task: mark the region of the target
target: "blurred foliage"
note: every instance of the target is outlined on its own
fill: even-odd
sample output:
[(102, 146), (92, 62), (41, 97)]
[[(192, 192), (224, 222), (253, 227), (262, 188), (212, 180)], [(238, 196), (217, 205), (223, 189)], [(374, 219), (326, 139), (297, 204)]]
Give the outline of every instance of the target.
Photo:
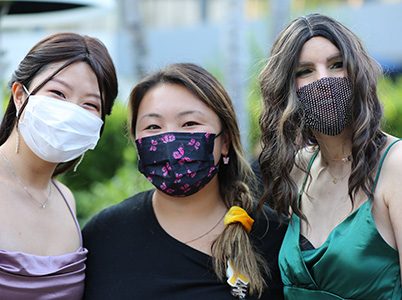
[(383, 104), (384, 113), (383, 128), (386, 132), (390, 134), (398, 137), (402, 137), (402, 76), (392, 79), (386, 78), (382, 79), (379, 83), (378, 91), (380, 99)]
[(136, 158), (132, 156), (133, 149), (134, 149), (133, 145), (130, 145), (131, 148), (126, 148), (123, 155), (125, 162), (108, 181), (100, 182), (96, 182), (91, 185), (90, 189), (84, 189), (73, 191), (76, 199), (77, 207), (77, 217), (82, 227), (95, 213), (107, 207), (116, 204), (137, 193), (151, 188), (152, 186), (137, 169)]

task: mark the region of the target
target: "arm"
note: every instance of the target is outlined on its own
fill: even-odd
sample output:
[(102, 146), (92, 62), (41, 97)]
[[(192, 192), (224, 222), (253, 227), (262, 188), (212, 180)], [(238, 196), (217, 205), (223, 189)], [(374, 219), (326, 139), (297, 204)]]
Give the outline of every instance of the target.
[(397, 143), (389, 154), (390, 155), (389, 160), (387, 166), (387, 171), (389, 171), (386, 177), (387, 178), (386, 189), (384, 197), (385, 203), (388, 208), (389, 215), (394, 238), (395, 240), (396, 249), (398, 250), (401, 274), (401, 279), (402, 277), (402, 209), (402, 141)]

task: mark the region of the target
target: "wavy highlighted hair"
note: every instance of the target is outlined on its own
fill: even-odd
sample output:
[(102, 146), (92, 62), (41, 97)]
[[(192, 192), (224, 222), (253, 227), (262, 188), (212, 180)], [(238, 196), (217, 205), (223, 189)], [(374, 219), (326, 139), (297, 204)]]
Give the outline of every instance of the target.
[[(311, 14), (294, 20), (280, 33), (273, 46), (267, 63), (260, 75), (260, 82), (264, 106), (260, 121), (260, 125), (262, 133), (262, 150), (259, 159), (266, 189), (260, 203), (266, 198), (281, 214), (289, 215), (289, 206), (298, 216), (303, 217), (298, 201), (298, 192), (296, 184), (291, 178), (290, 173), (295, 164), (296, 153), (307, 146), (318, 146), (317, 142), (311, 131), (305, 127), (303, 116), (300, 111), (296, 93), (296, 69), (302, 48), (306, 41), (317, 36), (326, 38), (338, 48), (342, 56), (344, 65), (352, 84), (353, 95), (351, 128), (352, 132), (352, 170), (348, 183), (348, 192), (352, 202), (358, 191), (362, 190), (368, 197), (372, 198), (373, 175), (379, 158), (380, 151), (384, 146), (386, 141), (384, 133), (380, 129), (380, 122), (382, 115), (382, 110), (377, 93), (377, 79), (382, 73), (381, 67), (368, 54), (359, 38), (341, 23), (329, 17), (319, 14)], [(296, 163), (296, 166), (307, 172), (305, 165), (301, 166)]]

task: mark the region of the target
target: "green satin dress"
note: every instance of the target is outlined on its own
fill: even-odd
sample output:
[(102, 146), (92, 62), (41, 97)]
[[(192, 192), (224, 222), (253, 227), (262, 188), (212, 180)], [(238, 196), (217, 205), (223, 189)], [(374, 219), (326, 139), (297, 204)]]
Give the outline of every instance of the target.
[[(377, 229), (371, 210), (371, 199), (365, 202), (342, 222), (333, 229), (325, 242), (319, 248), (301, 251), (299, 242), (300, 234), (300, 219), (295, 214), (293, 215), (282, 245), (279, 256), (279, 265), (284, 286), (285, 299), (312, 300), (356, 299), (365, 300), (402, 300), (402, 293), (400, 269), (398, 251), (389, 246), (383, 239)], [(373, 189), (374, 190), (378, 180), (384, 159), (392, 145), (399, 141), (398, 139), (388, 147), (381, 158), (375, 179)], [(310, 168), (318, 152), (316, 152), (310, 161), (308, 168)], [(306, 178), (302, 191), (307, 180)]]

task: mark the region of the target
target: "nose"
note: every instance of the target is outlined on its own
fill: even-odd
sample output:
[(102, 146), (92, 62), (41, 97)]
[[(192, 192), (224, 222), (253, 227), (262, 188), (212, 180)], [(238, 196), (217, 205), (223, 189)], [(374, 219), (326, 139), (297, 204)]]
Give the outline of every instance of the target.
[(182, 128), (181, 129), (178, 125), (174, 124), (168, 124), (165, 129), (166, 132), (178, 132), (183, 131)]
[(327, 67), (321, 66), (323, 67), (318, 67), (317, 69), (316, 76), (315, 80), (318, 80), (324, 78), (329, 77), (331, 76), (329, 71)]

